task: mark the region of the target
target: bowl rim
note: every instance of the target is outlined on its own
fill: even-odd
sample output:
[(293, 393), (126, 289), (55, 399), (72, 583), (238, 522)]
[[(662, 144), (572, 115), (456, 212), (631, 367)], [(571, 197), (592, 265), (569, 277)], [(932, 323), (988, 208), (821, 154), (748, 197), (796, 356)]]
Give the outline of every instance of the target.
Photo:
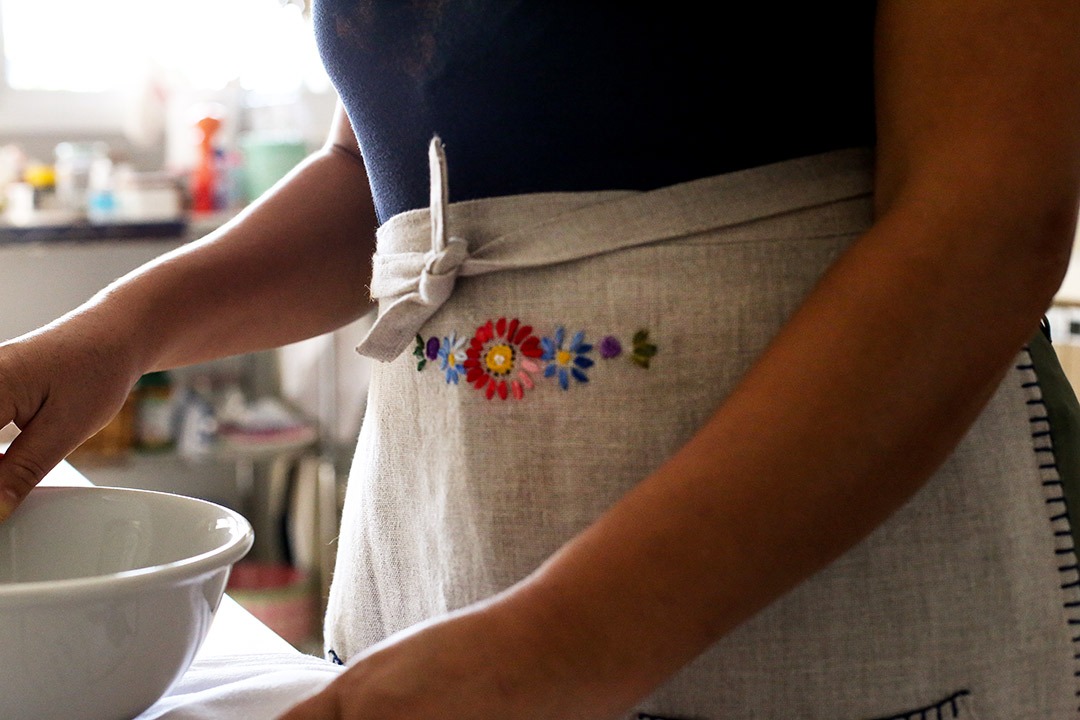
[(136, 569), (98, 575), (57, 580), (0, 583), (0, 605), (15, 604), (31, 601), (44, 605), (101, 595), (116, 596), (149, 586), (172, 585), (180, 581), (193, 581), (205, 575), (224, 569), (228, 569), (247, 554), (253, 544), (254, 532), (250, 522), (238, 512), (211, 501), (170, 492), (132, 488), (93, 486), (52, 486), (33, 489), (32, 494), (61, 494), (128, 495), (137, 494), (167, 497), (169, 502), (193, 504), (214, 509), (221, 513), (223, 519), (232, 520), (237, 530), (235, 536), (226, 543), (214, 549), (179, 560)]

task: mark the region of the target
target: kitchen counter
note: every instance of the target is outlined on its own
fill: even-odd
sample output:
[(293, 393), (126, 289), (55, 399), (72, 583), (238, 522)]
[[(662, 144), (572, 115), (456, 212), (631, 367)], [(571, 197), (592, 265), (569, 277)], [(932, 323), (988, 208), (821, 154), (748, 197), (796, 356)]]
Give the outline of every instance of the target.
[(81, 304), (109, 283), (141, 265), (209, 233), (232, 218), (231, 212), (186, 218), (182, 235), (165, 237), (140, 235), (136, 237), (110, 238), (75, 229), (60, 238), (36, 241), (31, 234), (17, 242), (0, 242), (0, 285), (5, 312), (0, 317), (0, 339), (12, 338), (48, 323)]
[(82, 222), (60, 225), (22, 225), (0, 222), (0, 244), (19, 243), (87, 242), (158, 238), (181, 239), (189, 238), (188, 225), (185, 219), (177, 219), (172, 221), (112, 224), (93, 224)]

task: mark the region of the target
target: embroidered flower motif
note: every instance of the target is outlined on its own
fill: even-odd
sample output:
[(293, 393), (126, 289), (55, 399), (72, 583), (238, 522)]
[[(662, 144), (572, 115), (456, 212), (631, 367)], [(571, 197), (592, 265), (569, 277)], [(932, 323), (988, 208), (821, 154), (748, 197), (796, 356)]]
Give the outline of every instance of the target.
[(459, 377), (465, 373), (464, 364), (466, 357), (465, 345), (466, 339), (457, 337), (456, 332), (452, 332), (449, 337), (444, 338), (442, 343), (438, 350), (438, 358), (440, 362), (440, 369), (444, 371), (447, 384), (458, 384)]
[(584, 343), (584, 329), (573, 336), (568, 346), (564, 346), (565, 340), (565, 328), (558, 326), (553, 337), (546, 337), (542, 339), (543, 354), (541, 359), (547, 361), (544, 373), (545, 377), (556, 377), (562, 390), (568, 390), (570, 377), (584, 384), (589, 381), (584, 371), (592, 366), (595, 362), (586, 355), (592, 350), (592, 345)]
[(648, 342), (648, 331), (643, 329), (637, 332), (633, 337), (633, 350), (630, 358), (632, 362), (645, 369), (649, 368), (651, 358), (657, 354), (658, 350), (657, 345)]
[(605, 359), (611, 359), (619, 356), (622, 352), (622, 346), (619, 340), (615, 336), (608, 335), (601, 340), (599, 346), (599, 352), (601, 357)]
[(525, 390), (535, 386), (529, 373), (539, 371), (540, 367), (536, 360), (542, 353), (539, 340), (532, 332), (531, 326), (521, 324), (518, 319), (501, 318), (496, 321), (489, 320), (477, 329), (469, 344), (464, 365), (467, 381), (484, 392), (489, 400), (497, 394), (502, 400), (511, 395), (516, 399), (522, 399)]
[[(455, 331), (446, 336), (433, 336), (426, 339), (417, 333), (412, 355), (417, 359), (417, 371), (423, 371), (429, 362), (437, 362), (447, 384), (458, 384), (461, 377), (492, 399), (497, 395), (501, 399), (522, 399), (526, 390), (534, 388), (533, 376), (542, 371), (545, 378), (553, 378), (563, 390), (568, 390), (573, 380), (579, 383), (590, 383), (589, 370), (595, 365), (593, 344), (585, 343), (585, 330), (581, 330), (568, 339), (565, 326), (557, 326), (551, 336), (537, 337), (532, 326), (522, 324), (520, 320), (503, 318), (489, 320), (477, 328), (472, 336), (459, 337)], [(652, 359), (658, 352), (658, 346), (649, 341), (648, 329), (641, 329), (633, 335), (628, 350), (629, 361), (643, 368), (649, 368)], [(624, 342), (614, 335), (604, 335), (595, 348), (601, 359), (611, 359), (624, 354)]]

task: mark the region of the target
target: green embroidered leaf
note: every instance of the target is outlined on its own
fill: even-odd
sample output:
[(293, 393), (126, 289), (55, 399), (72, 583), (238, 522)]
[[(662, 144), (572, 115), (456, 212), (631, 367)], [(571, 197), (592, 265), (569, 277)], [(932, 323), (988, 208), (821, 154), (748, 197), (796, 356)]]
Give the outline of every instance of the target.
[(637, 331), (633, 337), (633, 352), (631, 356), (631, 361), (643, 368), (649, 368), (651, 358), (657, 354), (658, 350), (657, 345), (648, 342), (648, 331), (644, 329)]
[(423, 359), (418, 362), (417, 367), (417, 371), (422, 371), (426, 365), (427, 363), (427, 359)]

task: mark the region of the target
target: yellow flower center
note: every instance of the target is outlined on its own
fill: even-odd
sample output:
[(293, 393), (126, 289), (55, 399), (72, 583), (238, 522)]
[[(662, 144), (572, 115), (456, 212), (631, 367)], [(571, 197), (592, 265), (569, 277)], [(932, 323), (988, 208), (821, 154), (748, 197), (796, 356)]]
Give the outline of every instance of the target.
[(564, 366), (569, 364), (572, 360), (572, 354), (565, 350), (560, 349), (556, 353), (555, 358), (558, 364)]
[(456, 367), (457, 363), (456, 362), (455, 356), (452, 352), (447, 354), (447, 360), (448, 366), (452, 367)]
[(508, 373), (512, 369), (514, 356), (513, 349), (509, 346), (505, 344), (499, 344), (492, 346), (485, 358), (487, 368), (494, 374), (500, 375)]

